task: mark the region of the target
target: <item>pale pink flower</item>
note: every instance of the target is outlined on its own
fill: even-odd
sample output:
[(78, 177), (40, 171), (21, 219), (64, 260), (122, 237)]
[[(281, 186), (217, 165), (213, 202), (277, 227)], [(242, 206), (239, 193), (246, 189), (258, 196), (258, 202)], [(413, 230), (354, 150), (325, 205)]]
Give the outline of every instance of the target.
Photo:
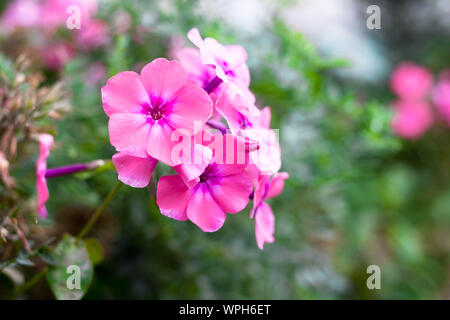
[(450, 77), (448, 80), (444, 80), (439, 83), (434, 90), (433, 95), (433, 100), (436, 107), (439, 113), (447, 123), (450, 126)]
[(50, 45), (42, 50), (41, 54), (45, 66), (50, 69), (60, 71), (64, 67), (66, 63), (73, 59), (75, 55), (74, 51), (72, 47), (69, 43), (59, 43)]
[(254, 164), (265, 174), (275, 174), (281, 168), (281, 150), (278, 139), (278, 135), (274, 130), (270, 129), (271, 114), (269, 106), (259, 111), (252, 102), (247, 100), (243, 95), (235, 94), (231, 91), (224, 90), (217, 100), (214, 108), (226, 119), (232, 133), (240, 135), (256, 142), (259, 147), (255, 152), (250, 153), (250, 163)]
[(241, 129), (245, 129), (253, 126), (253, 123), (260, 114), (260, 110), (256, 106), (253, 94), (239, 94), (231, 90), (227, 90), (228, 85), (225, 85), (226, 89), (222, 91), (215, 102), (215, 109), (219, 115), (221, 115), (227, 122), (231, 132), (234, 134), (238, 134)]
[(157, 202), (162, 214), (177, 220), (190, 220), (205, 232), (212, 232), (216, 231), (222, 227), (226, 218), (226, 213), (237, 213), (246, 207), (249, 200), (249, 196), (252, 191), (252, 183), (251, 178), (245, 171), (245, 165), (234, 164), (218, 164), (212, 161), (200, 176), (199, 181), (193, 188), (188, 188), (179, 175), (165, 176), (160, 178), (157, 189)]
[(110, 78), (102, 89), (102, 100), (105, 113), (110, 117), (109, 124), (109, 130), (111, 143), (118, 151), (139, 157), (146, 157), (150, 156), (167, 164), (173, 166), (180, 164), (179, 159), (172, 159), (172, 151), (179, 142), (173, 140), (173, 133), (178, 130), (183, 130), (194, 136), (200, 123), (200, 129), (212, 114), (212, 101), (204, 90), (197, 86), (187, 83), (188, 77), (187, 73), (179, 62), (158, 58), (144, 67), (140, 74), (128, 71), (122, 72)]
[(41, 18), (41, 8), (40, 4), (36, 1), (32, 0), (15, 0), (8, 4), (5, 9), (0, 21), (0, 28), (7, 32), (11, 31), (18, 27), (31, 27), (39, 25)]
[(46, 202), (49, 198), (49, 194), (45, 176), (47, 168), (47, 159), (49, 155), (51, 146), (52, 146), (54, 141), (53, 137), (49, 134), (39, 134), (40, 154), (36, 162), (36, 185), (38, 200), (38, 211), (41, 218), (46, 218), (47, 212), (45, 205)]
[(77, 31), (76, 39), (78, 46), (84, 50), (89, 50), (96, 49), (101, 46), (105, 44), (109, 41), (108, 32), (108, 26), (106, 22), (102, 20), (97, 19), (93, 19), (83, 25), (81, 29)]
[(189, 81), (199, 86), (204, 87), (208, 84), (214, 79), (215, 75), (215, 70), (202, 62), (199, 49), (193, 48), (181, 48), (183, 49), (176, 50), (173, 54), (174, 58), (178, 60), (183, 66), (189, 75)]
[(265, 242), (270, 243), (274, 242), (274, 238), (273, 236), (275, 228), (275, 220), (273, 212), (271, 208), (264, 200), (276, 197), (283, 191), (285, 180), (289, 178), (289, 174), (286, 172), (277, 173), (270, 181), (270, 176), (266, 175), (261, 175), (253, 196), (253, 205), (250, 217), (255, 219), (255, 236), (258, 247), (262, 250)]
[(432, 75), (428, 69), (422, 66), (412, 63), (406, 62), (399, 65), (393, 72), (391, 76), (390, 83), (391, 90), (400, 98), (403, 100), (415, 100), (424, 98), (429, 92), (433, 83), (433, 79)]
[(199, 48), (201, 60), (203, 64), (210, 66), (214, 68), (216, 76), (224, 82), (233, 84), (242, 89), (247, 89), (250, 83), (250, 77), (249, 70), (246, 63), (247, 58), (247, 54), (244, 48), (238, 45), (229, 45), (225, 46), (221, 44), (216, 40), (212, 38), (208, 38), (202, 39), (198, 29), (194, 28), (188, 32), (188, 38)]
[(400, 101), (395, 104), (395, 113), (391, 123), (392, 128), (395, 134), (407, 139), (416, 139), (422, 136), (433, 123), (433, 115), (430, 107), (428, 103), (419, 101)]

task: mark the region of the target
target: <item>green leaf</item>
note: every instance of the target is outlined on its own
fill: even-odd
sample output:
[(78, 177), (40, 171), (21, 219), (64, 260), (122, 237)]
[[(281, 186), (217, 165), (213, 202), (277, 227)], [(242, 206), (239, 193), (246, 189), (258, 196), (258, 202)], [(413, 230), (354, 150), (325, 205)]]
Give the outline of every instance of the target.
[(5, 56), (2, 54), (0, 54), (0, 74), (3, 74), (9, 81), (13, 81), (14, 77), (14, 66), (12, 62)]
[(25, 251), (20, 251), (16, 259), (16, 263), (21, 265), (28, 266), (34, 266), (34, 264), (28, 257)]
[(85, 246), (88, 252), (89, 257), (91, 261), (94, 265), (97, 265), (103, 261), (104, 255), (104, 251), (102, 246), (98, 240), (94, 238), (89, 238), (84, 240)]
[(94, 265), (90, 259), (89, 254), (84, 241), (78, 241), (73, 237), (66, 234), (60, 242), (53, 250), (53, 258), (55, 262), (55, 266), (49, 266), (46, 276), (51, 289), (58, 300), (78, 300), (82, 298), (87, 291), (92, 281), (94, 272)]

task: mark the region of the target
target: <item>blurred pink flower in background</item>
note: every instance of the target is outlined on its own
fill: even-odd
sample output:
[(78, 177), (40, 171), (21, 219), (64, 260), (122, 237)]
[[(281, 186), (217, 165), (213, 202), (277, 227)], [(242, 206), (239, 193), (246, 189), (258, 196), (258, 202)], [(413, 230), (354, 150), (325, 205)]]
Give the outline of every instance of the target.
[(442, 81), (440, 81), (436, 87), (433, 92), (433, 100), (437, 110), (447, 124), (450, 126), (450, 78), (441, 77)]
[(108, 31), (108, 26), (106, 22), (98, 19), (94, 19), (89, 21), (82, 26), (80, 30), (77, 30), (76, 41), (79, 47), (84, 50), (89, 50), (96, 49), (102, 45), (106, 44), (109, 40)]
[(65, 64), (74, 58), (75, 53), (70, 43), (65, 43), (61, 42), (56, 44), (50, 45), (45, 48), (41, 51), (43, 61), (46, 67), (53, 70), (61, 71)]
[(98, 5), (97, 0), (43, 0), (42, 13), (43, 17), (46, 17), (42, 21), (43, 27), (50, 30), (65, 25), (67, 20), (70, 15), (66, 10), (71, 6), (77, 6), (80, 11), (80, 25), (81, 29), (94, 17), (98, 10)]
[(274, 242), (275, 220), (274, 215), (271, 208), (264, 200), (276, 197), (283, 191), (285, 180), (289, 178), (289, 175), (286, 171), (275, 174), (271, 180), (269, 175), (260, 175), (259, 179), (257, 183), (253, 198), (253, 206), (251, 210), (250, 217), (255, 219), (255, 236), (258, 247), (262, 250), (265, 242), (270, 243)]
[(40, 148), (40, 153), (38, 158), (36, 162), (36, 185), (38, 200), (38, 211), (41, 218), (46, 218), (47, 212), (45, 204), (49, 197), (49, 193), (45, 176), (47, 168), (47, 159), (49, 155), (51, 146), (52, 146), (54, 141), (53, 137), (49, 134), (40, 134), (39, 138)]
[(0, 20), (0, 29), (6, 32), (10, 32), (19, 27), (31, 27), (39, 25), (42, 20), (42, 12), (41, 6), (37, 1), (31, 0), (15, 0), (7, 5), (2, 16)]
[(416, 139), (422, 136), (433, 123), (433, 116), (431, 108), (428, 103), (420, 101), (399, 101), (394, 104), (395, 108), (395, 113), (391, 123), (392, 128), (395, 134), (407, 139)]
[(103, 63), (99, 62), (95, 62), (91, 64), (87, 73), (85, 81), (89, 84), (92, 85), (97, 85), (102, 82), (105, 78), (107, 73), (106, 72), (106, 67)]
[(409, 62), (404, 62), (397, 67), (393, 72), (391, 76), (390, 83), (391, 90), (402, 100), (415, 100), (424, 98), (429, 92), (433, 83), (433, 79), (432, 75), (428, 69), (422, 66)]

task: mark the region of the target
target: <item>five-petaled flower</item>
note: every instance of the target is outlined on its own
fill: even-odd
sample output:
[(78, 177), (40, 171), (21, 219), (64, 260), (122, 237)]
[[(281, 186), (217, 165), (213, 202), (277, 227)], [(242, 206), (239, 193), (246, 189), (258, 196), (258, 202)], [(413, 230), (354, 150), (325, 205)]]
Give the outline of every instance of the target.
[(102, 98), (104, 110), (109, 117), (109, 130), (111, 144), (119, 151), (133, 156), (145, 158), (150, 156), (172, 166), (181, 164), (179, 157), (172, 157), (172, 150), (181, 141), (174, 139), (174, 135), (177, 130), (184, 130), (193, 135), (196, 129), (196, 123), (205, 124), (212, 112), (212, 102), (207, 93), (200, 87), (187, 83), (188, 75), (179, 62), (158, 58), (144, 67), (139, 75), (134, 72), (126, 71), (113, 76), (102, 89)]

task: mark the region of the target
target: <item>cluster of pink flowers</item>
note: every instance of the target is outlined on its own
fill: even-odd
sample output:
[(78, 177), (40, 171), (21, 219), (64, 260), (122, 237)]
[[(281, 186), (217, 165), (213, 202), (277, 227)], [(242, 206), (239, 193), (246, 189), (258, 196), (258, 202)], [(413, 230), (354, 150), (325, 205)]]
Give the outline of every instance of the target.
[(281, 153), (277, 133), (270, 128), (270, 108), (259, 109), (255, 104), (255, 97), (249, 89), (250, 75), (246, 64), (247, 54), (242, 46), (232, 45), (225, 46), (210, 38), (202, 39), (197, 29), (193, 29), (187, 35), (196, 47), (179, 49), (173, 54), (177, 60), (156, 59), (144, 66), (139, 74), (129, 71), (122, 72), (110, 78), (102, 89), (103, 108), (109, 119), (110, 142), (118, 151), (112, 159), (118, 173), (119, 180), (132, 187), (141, 188), (148, 185), (157, 162), (161, 162), (173, 168), (176, 174), (162, 177), (158, 180), (156, 200), (162, 214), (177, 220), (190, 220), (205, 232), (215, 232), (223, 226), (227, 213), (233, 214), (242, 211), (253, 198), (251, 217), (255, 222), (255, 231), (258, 246), (262, 249), (264, 242), (274, 242), (274, 214), (264, 201), (281, 193), (288, 174), (278, 172), (281, 166)]
[[(422, 136), (433, 124), (438, 118), (445, 122), (450, 126), (450, 75), (449, 71), (441, 71), (436, 85), (433, 84), (433, 75), (426, 67), (407, 62), (398, 66), (391, 75), (390, 85), (392, 92), (399, 98), (393, 104), (395, 113), (391, 123), (393, 131), (397, 135), (407, 139), (416, 139)], [(432, 106), (433, 104), (437, 112), (437, 118), (434, 114)]]
[[(44, 43), (40, 45), (43, 60), (47, 67), (51, 69), (60, 70), (62, 66), (73, 58), (75, 54), (74, 46), (83, 50), (88, 50), (95, 49), (109, 41), (108, 31), (108, 27), (105, 21), (95, 18), (98, 8), (97, 0), (15, 0), (6, 7), (0, 21), (0, 29), (2, 32), (9, 33), (19, 28), (32, 28), (40, 31)], [(79, 15), (79, 28), (72, 30), (74, 37), (69, 41), (58, 39), (55, 41), (53, 37), (57, 29), (63, 27), (67, 27), (67, 23), (71, 18), (74, 13)], [(71, 8), (76, 8), (76, 11), (71, 11)]]

